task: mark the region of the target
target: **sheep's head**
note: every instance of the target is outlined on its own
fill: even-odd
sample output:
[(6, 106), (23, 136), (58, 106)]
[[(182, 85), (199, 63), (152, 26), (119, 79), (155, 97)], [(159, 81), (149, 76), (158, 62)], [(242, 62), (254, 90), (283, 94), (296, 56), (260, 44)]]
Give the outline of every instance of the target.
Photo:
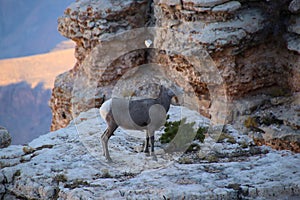
[(160, 88), (160, 94), (167, 94), (167, 96), (168, 96), (172, 99), (174, 99), (174, 101), (172, 101), (172, 104), (176, 105), (180, 105), (182, 102), (183, 89), (174, 84), (173, 84), (169, 87), (171, 88), (166, 88), (165, 86), (161, 85)]
[(173, 92), (174, 91), (168, 88), (167, 91), (167, 95), (172, 98), (172, 97), (176, 97), (176, 94)]
[(166, 95), (172, 98), (172, 97), (176, 96), (172, 89), (168, 88), (164, 87), (166, 86), (161, 85), (160, 88), (160, 92), (159, 96), (165, 96)]

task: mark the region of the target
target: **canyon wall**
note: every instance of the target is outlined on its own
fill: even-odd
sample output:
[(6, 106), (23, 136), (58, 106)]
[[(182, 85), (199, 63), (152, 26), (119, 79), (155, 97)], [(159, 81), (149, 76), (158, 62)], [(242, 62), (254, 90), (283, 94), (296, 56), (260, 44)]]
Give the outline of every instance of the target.
[(11, 136), (11, 143), (15, 145), (16, 144), (25, 144), (29, 142), (42, 134), (49, 132), (49, 125), (51, 122), (51, 111), (48, 105), (48, 101), (51, 95), (51, 90), (44, 87), (43, 83), (40, 83), (33, 88), (29, 83), (25, 82), (21, 82), (4, 86), (0, 86), (0, 124), (8, 130)]
[[(243, 128), (246, 117), (256, 118), (250, 114), (279, 97), (289, 98), (287, 106), (294, 105), (292, 109), (296, 117), (298, 106), (297, 99), (295, 94), (300, 91), (300, 60), (299, 1), (295, 0), (259, 1), (197, 0), (160, 0), (148, 1), (144, 0), (136, 1), (131, 0), (123, 1), (102, 1), (80, 0), (69, 6), (62, 17), (58, 21), (58, 30), (64, 36), (76, 42), (76, 50), (75, 54), (77, 62), (73, 69), (57, 77), (50, 104), (53, 114), (51, 130), (55, 130), (67, 126), (71, 119), (77, 116), (81, 112), (94, 107), (99, 107), (103, 101), (112, 95), (112, 89), (124, 74), (135, 67), (149, 63), (157, 63), (170, 78), (175, 72), (182, 76), (182, 80), (173, 80), (186, 91), (192, 91), (195, 97), (193, 103), (197, 105), (197, 110), (202, 114), (213, 119), (217, 122), (235, 123), (237, 127)], [(213, 66), (211, 73), (217, 74), (221, 79), (220, 83), (213, 85), (202, 77), (209, 72), (197, 71), (197, 67), (188, 57), (188, 52), (200, 50), (204, 52)], [(148, 35), (154, 43), (152, 48), (141, 48), (140, 42), (147, 40)], [(132, 30), (148, 26), (147, 33)], [(226, 106), (225, 112), (220, 111)], [(149, 33), (153, 28), (155, 33)]]

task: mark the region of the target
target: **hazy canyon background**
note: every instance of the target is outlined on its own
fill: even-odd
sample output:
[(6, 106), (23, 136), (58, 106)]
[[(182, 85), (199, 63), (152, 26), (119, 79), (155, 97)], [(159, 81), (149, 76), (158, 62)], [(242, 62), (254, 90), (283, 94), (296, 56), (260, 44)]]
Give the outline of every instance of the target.
[(0, 75), (0, 125), (8, 129), (12, 137), (12, 144), (23, 144), (27, 143), (39, 135), (49, 132), (51, 121), (51, 111), (48, 104), (51, 94), (51, 90), (53, 86), (55, 77), (68, 69), (73, 67), (75, 60), (74, 55), (73, 42), (69, 41), (58, 33), (57, 28), (57, 18), (62, 14), (64, 10), (73, 0), (52, 0), (44, 1), (32, 0), (28, 1), (24, 0), (0, 0)]

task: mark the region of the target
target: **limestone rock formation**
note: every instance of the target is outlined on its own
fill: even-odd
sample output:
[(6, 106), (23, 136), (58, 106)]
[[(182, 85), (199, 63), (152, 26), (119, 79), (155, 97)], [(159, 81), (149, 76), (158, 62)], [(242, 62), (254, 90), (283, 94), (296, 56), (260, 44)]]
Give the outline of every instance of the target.
[(4, 148), (8, 147), (11, 143), (11, 137), (9, 133), (5, 128), (0, 126), (0, 148)]
[[(103, 2), (87, 0), (81, 0), (74, 3), (66, 9), (65, 14), (59, 20), (59, 28), (60, 33), (76, 42), (76, 52), (77, 64), (73, 69), (57, 78), (51, 101), (51, 106), (53, 114), (52, 131), (67, 126), (71, 119), (78, 116), (82, 112), (94, 107), (99, 107), (103, 101), (112, 95), (112, 90), (119, 80), (130, 70), (147, 63), (155, 63), (159, 64), (167, 77), (171, 79), (176, 73), (183, 79), (177, 79), (173, 77), (173, 81), (183, 88), (187, 94), (191, 94), (195, 97), (192, 104), (196, 105), (198, 111), (218, 123), (226, 122), (235, 123), (237, 127), (243, 126), (245, 117), (260, 108), (255, 106), (248, 110), (247, 105), (237, 106), (252, 99), (251, 105), (258, 101), (261, 106), (266, 98), (268, 103), (272, 97), (292, 95), (300, 91), (299, 79), (300, 75), (299, 66), (299, 60), (298, 1), (253, 1), (205, 0), (201, 1), (187, 0), (182, 1), (174, 0), (134, 1), (130, 0), (117, 2), (108, 0)], [(201, 68), (200, 72), (196, 70), (197, 66), (189, 58), (189, 53), (200, 50), (207, 54), (196, 53), (205, 57), (209, 57), (213, 64), (206, 62), (206, 66), (212, 66), (213, 70)], [(218, 84), (212, 84), (207, 78), (212, 74), (218, 74), (221, 80)], [(140, 46), (140, 41), (149, 39), (148, 35), (154, 42), (150, 48)], [(150, 30), (146, 33), (137, 31), (139, 27), (157, 28), (153, 34)], [(124, 54), (125, 49), (132, 49)]]
[[(225, 135), (219, 138), (220, 142), (207, 137), (201, 147), (206, 154), (194, 154), (194, 158), (187, 154), (180, 158), (175, 154), (166, 154), (161, 151), (162, 146), (158, 144), (156, 148), (158, 158), (157, 162), (145, 156), (143, 152), (135, 152), (134, 147), (140, 145), (144, 139), (144, 133), (141, 138), (135, 133), (130, 133), (119, 128), (111, 139), (109, 146), (114, 163), (108, 164), (102, 154), (101, 142), (99, 140), (99, 131), (104, 129), (106, 125), (100, 117), (97, 109), (93, 109), (83, 112), (65, 128), (43, 135), (24, 146), (13, 145), (0, 151), (0, 199), (35, 199), (39, 200), (50, 199), (64, 200), (69, 199), (215, 199), (270, 199), (274, 198), (281, 199), (297, 199), (300, 194), (300, 154), (296, 154), (286, 151), (275, 151), (265, 147), (254, 147), (252, 139), (240, 133), (230, 126), (226, 127)], [(170, 115), (171, 120), (178, 118), (178, 110), (182, 109), (189, 119), (203, 125), (210, 124), (209, 120), (192, 111), (183, 108), (171, 106)]]
[[(66, 126), (73, 117), (72, 104), (71, 102), (74, 95), (72, 95), (74, 80), (81, 73), (82, 69), (81, 63), (84, 61), (85, 57), (89, 55), (89, 52), (101, 42), (102, 38), (120, 31), (141, 27), (145, 26), (148, 18), (147, 13), (148, 9), (146, 0), (140, 1), (127, 0), (125, 1), (96, 1), (84, 0), (73, 3), (65, 11), (65, 15), (59, 19), (58, 31), (64, 36), (71, 39), (76, 42), (75, 56), (77, 60), (76, 67), (63, 75), (57, 77), (50, 105), (52, 109), (53, 119), (51, 130), (56, 130)], [(80, 106), (80, 111), (82, 111), (95, 106), (92, 102), (96, 102), (93, 100), (86, 100), (89, 102), (84, 105)], [(96, 100), (102, 102), (101, 98)], [(74, 115), (79, 115), (79, 112)]]

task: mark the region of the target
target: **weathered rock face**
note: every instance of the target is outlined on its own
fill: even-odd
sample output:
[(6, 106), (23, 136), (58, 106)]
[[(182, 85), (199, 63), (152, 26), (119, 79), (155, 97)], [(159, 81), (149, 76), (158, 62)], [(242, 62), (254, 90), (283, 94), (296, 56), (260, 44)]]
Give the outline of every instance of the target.
[[(191, 2), (181, 5), (180, 1), (169, 3), (169, 1), (158, 1), (157, 11), (158, 25), (171, 27), (190, 35), (196, 43), (202, 44), (210, 53), (225, 82), (226, 91), (230, 98), (238, 98), (243, 97), (254, 91), (276, 85), (281, 88), (286, 87), (295, 82), (289, 80), (290, 74), (292, 69), (296, 69), (298, 63), (295, 60), (292, 68), (288, 67), (290, 60), (300, 59), (287, 50), (283, 36), (285, 27), (284, 20), (288, 20), (289, 16), (283, 16), (281, 12), (287, 12), (288, 2), (286, 1), (267, 3), (261, 2), (257, 3), (253, 2), (241, 2), (243, 6), (236, 7), (236, 2), (229, 2), (215, 7), (215, 3), (223, 3), (218, 1), (210, 1), (213, 3), (205, 6), (200, 3), (198, 4)], [(233, 12), (222, 11), (214, 8), (219, 7), (224, 7), (230, 5), (238, 9)], [(206, 9), (203, 11), (199, 8)]]
[[(52, 109), (53, 117), (53, 121), (51, 126), (51, 130), (56, 130), (66, 126), (73, 117), (72, 102), (75, 96), (79, 97), (78, 104), (74, 101), (73, 105), (78, 106), (78, 112), (76, 112), (75, 116), (79, 114), (82, 111), (95, 106), (94, 93), (92, 99), (86, 99), (86, 101), (82, 101), (82, 95), (74, 94), (73, 90), (74, 84), (74, 79), (84, 73), (83, 70), (82, 63), (91, 50), (99, 44), (102, 39), (117, 32), (145, 26), (148, 19), (147, 13), (148, 9), (146, 0), (140, 1), (127, 0), (125, 1), (93, 1), (86, 0), (82, 1), (77, 1), (65, 10), (65, 15), (59, 19), (58, 31), (66, 37), (71, 39), (76, 42), (75, 56), (77, 60), (77, 63), (73, 70), (67, 72), (63, 75), (57, 77), (50, 105)], [(114, 71), (110, 73), (114, 78)], [(102, 102), (101, 97), (96, 100)], [(85, 82), (89, 82), (87, 77)], [(138, 57), (139, 53), (138, 54), (134, 57)], [(131, 60), (128, 60), (130, 65)]]
[(267, 145), (272, 147), (278, 150), (290, 150), (294, 152), (300, 153), (300, 109), (299, 105), (300, 101), (300, 95), (292, 97), (276, 97), (272, 98), (264, 103), (262, 109), (258, 110), (252, 114), (244, 117), (242, 117), (246, 126), (250, 129), (249, 134), (254, 139), (256, 144), (261, 145)]
[[(111, 95), (111, 90), (116, 83), (128, 70), (140, 65), (148, 63), (159, 63), (167, 76), (171, 77), (174, 72), (181, 74), (183, 80), (175, 80), (175, 82), (186, 90), (191, 90), (186, 85), (190, 85), (196, 97), (196, 103), (200, 113), (218, 121), (220, 115), (231, 123), (237, 118), (235, 103), (256, 94), (258, 99), (263, 99), (264, 95), (274, 96), (274, 90), (279, 92), (275, 96), (282, 96), (300, 91), (299, 79), (300, 75), (299, 66), (299, 14), (298, 1), (246, 1), (210, 0), (200, 1), (188, 0), (184, 1), (174, 0), (134, 1), (108, 1), (103, 2), (84, 0), (75, 3), (66, 9), (64, 16), (59, 19), (59, 31), (65, 36), (77, 42), (76, 53), (77, 63), (73, 70), (57, 78), (56, 84), (51, 101), (53, 116), (52, 131), (66, 126), (72, 118), (77, 116), (81, 111), (100, 106), (103, 101)], [(202, 74), (195, 70), (195, 66), (187, 57), (189, 51), (193, 50), (193, 46), (208, 52), (212, 59), (215, 74), (219, 74), (222, 80), (222, 84), (214, 86), (201, 78)], [(165, 33), (158, 31), (152, 39), (154, 42), (153, 47), (169, 47), (179, 51), (171, 52), (164, 49), (141, 49), (135, 38), (141, 35), (132, 35), (125, 44), (122, 38), (116, 39), (117, 33), (121, 35), (124, 31), (147, 26), (160, 27), (170, 32)], [(222, 113), (218, 112), (226, 103), (229, 109)], [(121, 54), (125, 48), (131, 48), (132, 51)], [(116, 56), (113, 62), (108, 61), (112, 56)], [(172, 37), (175, 32), (178, 37)]]
[[(135, 152), (134, 147), (140, 145), (144, 139), (144, 134), (140, 137), (118, 128), (109, 143), (111, 155), (114, 162), (110, 164), (106, 163), (99, 138), (99, 129), (104, 130), (106, 125), (100, 117), (97, 109), (92, 109), (86, 112), (82, 112), (68, 127), (43, 135), (29, 143), (27, 146), (13, 145), (0, 151), (0, 199), (35, 199), (39, 200), (50, 199), (64, 200), (69, 199), (200, 199), (223, 199), (227, 200), (242, 199), (297, 199), (300, 194), (300, 154), (296, 154), (286, 151), (276, 151), (269, 148), (253, 146), (251, 138), (241, 134), (230, 126), (226, 126), (226, 135), (217, 142), (208, 136), (200, 146), (203, 151), (208, 150), (209, 154), (185, 154), (178, 161), (176, 155), (163, 153), (161, 145), (157, 144), (156, 149), (158, 161), (154, 161), (142, 152)], [(192, 120), (205, 125), (209, 124), (209, 120), (205, 119), (196, 112), (184, 110)], [(170, 118), (178, 118), (178, 108), (170, 107)]]
[(99, 44), (104, 36), (110, 34), (114, 34), (117, 32), (126, 30), (145, 26), (148, 16), (146, 15), (148, 7), (147, 6), (148, 2), (144, 0), (138, 1), (127, 0), (123, 1), (96, 1), (84, 0), (82, 1), (78, 1), (69, 6), (65, 11), (65, 15), (59, 19), (58, 31), (64, 36), (75, 41), (77, 45), (75, 55), (79, 63), (87, 56), (92, 48)]

